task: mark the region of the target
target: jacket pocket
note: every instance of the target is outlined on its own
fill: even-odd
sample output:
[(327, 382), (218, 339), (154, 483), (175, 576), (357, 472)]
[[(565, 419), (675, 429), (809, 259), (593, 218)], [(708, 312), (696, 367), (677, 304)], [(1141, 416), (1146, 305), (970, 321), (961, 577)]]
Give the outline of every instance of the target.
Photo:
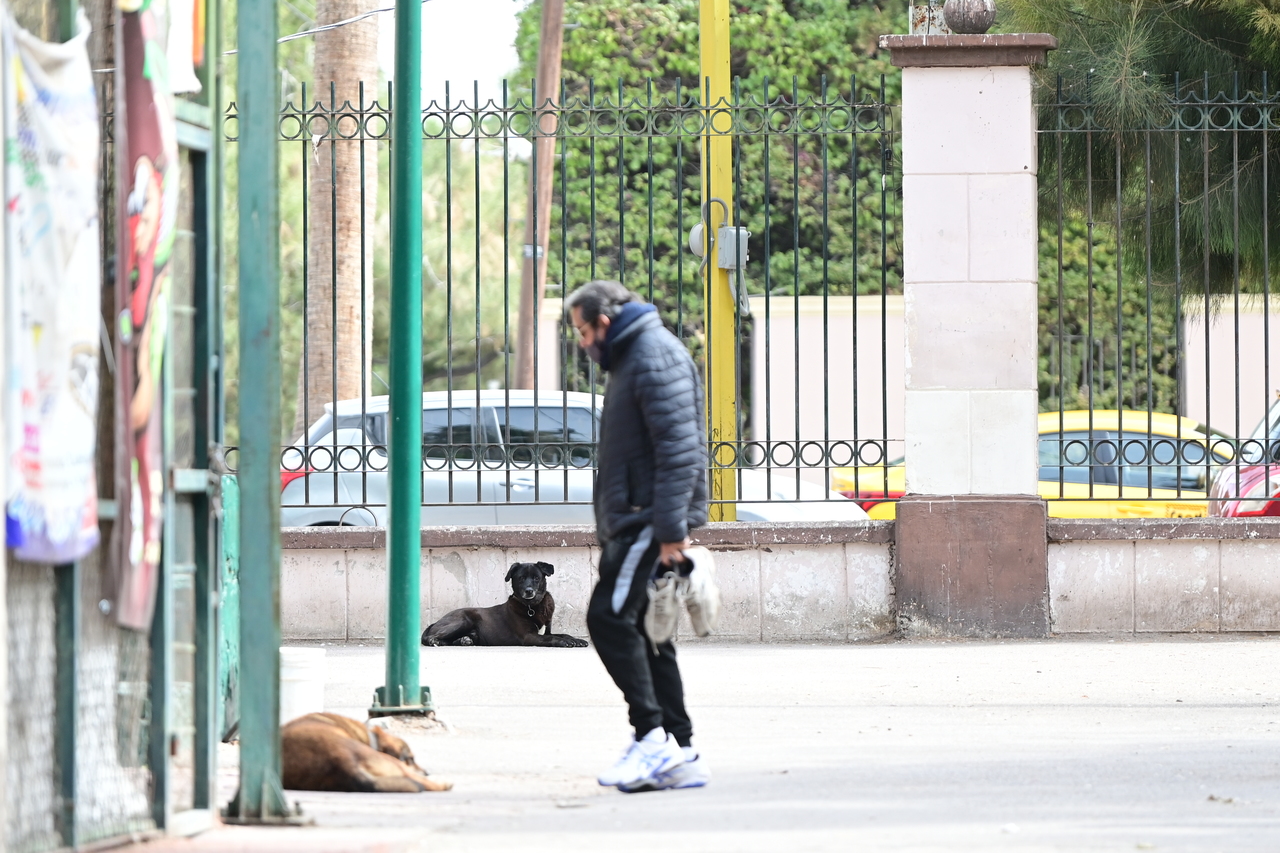
[(646, 508), (651, 506), (653, 502), (653, 481), (652, 470), (641, 462), (629, 461), (627, 465), (627, 474), (628, 482), (627, 486), (628, 502), (632, 508)]

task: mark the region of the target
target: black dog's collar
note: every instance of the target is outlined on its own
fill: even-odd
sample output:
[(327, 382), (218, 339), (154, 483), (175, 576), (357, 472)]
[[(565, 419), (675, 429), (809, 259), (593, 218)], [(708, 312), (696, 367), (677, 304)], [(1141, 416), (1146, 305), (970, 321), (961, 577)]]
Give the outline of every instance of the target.
[(527, 613), (527, 616), (536, 620), (536, 615), (533, 605), (528, 603), (524, 599), (518, 598), (513, 594), (511, 594), (509, 599), (524, 607)]

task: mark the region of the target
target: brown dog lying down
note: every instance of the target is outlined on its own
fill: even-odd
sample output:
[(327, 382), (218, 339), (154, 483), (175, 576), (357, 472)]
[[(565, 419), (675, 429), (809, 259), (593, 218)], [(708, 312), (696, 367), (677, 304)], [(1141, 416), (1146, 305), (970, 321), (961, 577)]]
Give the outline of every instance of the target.
[(452, 611), (425, 629), (421, 638), (422, 644), (429, 646), (454, 645), (498, 646), (542, 646), (568, 648), (588, 646), (587, 641), (569, 635), (552, 633), (551, 624), (555, 611), (554, 597), (547, 590), (547, 577), (554, 573), (554, 566), (544, 562), (520, 562), (512, 564), (505, 578), (512, 586), (512, 593), (505, 603), (486, 608), (464, 608)]
[(281, 729), (283, 788), (298, 790), (356, 792), (402, 792), (443, 791), (452, 789), (452, 784), (429, 779), (426, 772), (416, 764), (412, 752), (403, 740), (376, 726), (367, 726), (356, 720), (331, 713), (313, 713), (292, 720)]

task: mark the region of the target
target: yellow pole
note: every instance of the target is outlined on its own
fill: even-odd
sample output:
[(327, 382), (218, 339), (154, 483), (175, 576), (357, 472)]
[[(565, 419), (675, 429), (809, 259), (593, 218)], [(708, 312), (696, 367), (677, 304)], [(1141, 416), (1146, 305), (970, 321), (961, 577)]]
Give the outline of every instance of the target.
[[(730, 284), (730, 272), (719, 267), (710, 237), (716, 235), (720, 224), (732, 224), (733, 205), (731, 114), (726, 110), (717, 113), (716, 106), (727, 107), (731, 102), (729, 0), (700, 0), (700, 40), (701, 94), (710, 108), (703, 140), (702, 163), (702, 196), (707, 242), (704, 288), (706, 347), (706, 396), (708, 407), (708, 435), (713, 453), (721, 463), (734, 459), (737, 436), (737, 345), (735, 325), (736, 300)], [(736, 521), (736, 479), (734, 470), (715, 467), (711, 469), (711, 500), (731, 502), (711, 505), (710, 518), (714, 521)], [(717, 451), (721, 442), (731, 443)]]

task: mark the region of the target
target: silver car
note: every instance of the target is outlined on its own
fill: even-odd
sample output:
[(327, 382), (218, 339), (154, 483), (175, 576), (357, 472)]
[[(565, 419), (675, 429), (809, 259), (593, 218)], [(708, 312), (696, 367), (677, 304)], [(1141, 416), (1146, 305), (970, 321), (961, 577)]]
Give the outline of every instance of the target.
[[(424, 393), (423, 398), (423, 503), (420, 522), (424, 525), (506, 525), (594, 523), (592, 503), (601, 396), (583, 393), (486, 390)], [(349, 525), (386, 527), (387, 517), (387, 396), (328, 404), (324, 415), (309, 428), (302, 445), (286, 448), (282, 456), (281, 519), (285, 527)], [(857, 503), (813, 483), (799, 481), (792, 471), (746, 469), (738, 472), (738, 519), (746, 521), (857, 521), (868, 517)]]

